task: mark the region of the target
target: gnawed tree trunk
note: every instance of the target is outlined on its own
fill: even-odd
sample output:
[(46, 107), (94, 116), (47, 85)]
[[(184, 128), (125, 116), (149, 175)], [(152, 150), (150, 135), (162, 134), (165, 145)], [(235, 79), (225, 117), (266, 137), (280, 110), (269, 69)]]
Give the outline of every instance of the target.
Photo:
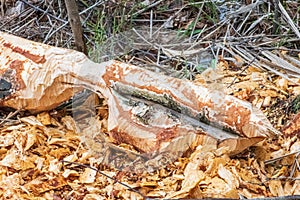
[[(227, 141), (226, 145), (231, 147), (231, 152), (237, 153), (256, 142), (277, 132), (271, 125), (262, 112), (255, 108), (251, 104), (216, 90), (212, 90), (189, 81), (168, 77), (131, 65), (112, 60), (108, 62), (98, 64), (91, 61), (83, 54), (72, 50), (53, 47), (43, 44), (33, 42), (4, 33), (0, 33), (1, 91), (0, 105), (9, 107), (37, 112), (54, 108), (71, 97), (83, 88), (88, 88), (103, 95), (108, 101), (109, 110), (108, 127), (109, 134), (118, 143), (124, 142), (133, 145), (142, 152), (150, 154), (154, 152), (169, 151), (183, 151), (189, 148), (189, 145), (183, 145), (182, 141), (205, 141), (202, 136), (207, 134), (219, 141)], [(231, 133), (223, 131), (223, 129), (230, 130)]]

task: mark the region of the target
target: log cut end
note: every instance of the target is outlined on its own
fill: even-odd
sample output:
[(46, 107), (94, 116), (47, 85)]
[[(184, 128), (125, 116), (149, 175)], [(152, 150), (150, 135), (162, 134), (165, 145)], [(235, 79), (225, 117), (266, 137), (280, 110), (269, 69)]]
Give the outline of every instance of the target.
[(71, 98), (80, 88), (67, 83), (75, 83), (74, 79), (69, 73), (75, 70), (71, 68), (77, 67), (76, 63), (87, 59), (84, 55), (78, 52), (66, 49), (58, 48), (43, 44), (37, 43), (11, 35), (1, 32), (0, 33), (0, 106), (10, 107), (16, 109), (27, 110), (35, 112), (39, 111), (48, 110), (54, 108), (63, 102)]

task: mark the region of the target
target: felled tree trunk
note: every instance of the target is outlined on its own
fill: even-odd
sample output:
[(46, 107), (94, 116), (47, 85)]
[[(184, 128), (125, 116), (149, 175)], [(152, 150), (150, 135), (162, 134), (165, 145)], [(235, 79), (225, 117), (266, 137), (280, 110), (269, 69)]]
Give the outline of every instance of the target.
[[(225, 95), (222, 91), (212, 90), (189, 81), (164, 76), (135, 66), (112, 60), (104, 63), (95, 63), (89, 60), (84, 54), (71, 50), (54, 47), (30, 41), (0, 32), (1, 91), (0, 105), (18, 109), (23, 109), (37, 112), (54, 108), (70, 98), (84, 87), (100, 93), (108, 100), (109, 112), (108, 127), (110, 135), (119, 143), (124, 142), (134, 146), (143, 152), (159, 151), (169, 143), (179, 137), (190, 134), (203, 134), (208, 133), (213, 137), (219, 140), (238, 138), (262, 138), (270, 136), (277, 132), (261, 112), (249, 103), (229, 95)], [(132, 104), (132, 99), (144, 99), (148, 101), (137, 100)], [(234, 135), (221, 130), (223, 129), (230, 130)], [(248, 146), (242, 145), (244, 149)]]
[(82, 52), (87, 55), (87, 47), (85, 41), (84, 43), (84, 39), (82, 27), (80, 19), (80, 17), (76, 0), (65, 0), (66, 7), (67, 9), (68, 17), (70, 24), (74, 37), (76, 49), (81, 52)]

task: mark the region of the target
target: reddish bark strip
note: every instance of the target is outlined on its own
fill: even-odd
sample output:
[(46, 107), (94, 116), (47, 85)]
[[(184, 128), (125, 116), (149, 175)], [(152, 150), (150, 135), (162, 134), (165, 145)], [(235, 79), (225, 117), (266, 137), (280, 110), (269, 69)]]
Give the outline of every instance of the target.
[(46, 59), (45, 61), (45, 56), (41, 56), (32, 54), (28, 51), (25, 51), (18, 47), (14, 47), (9, 43), (4, 43), (3, 46), (8, 48), (12, 49), (12, 51), (16, 52), (16, 53), (24, 55), (25, 57), (29, 59), (38, 64), (41, 63), (41, 64), (45, 63)]

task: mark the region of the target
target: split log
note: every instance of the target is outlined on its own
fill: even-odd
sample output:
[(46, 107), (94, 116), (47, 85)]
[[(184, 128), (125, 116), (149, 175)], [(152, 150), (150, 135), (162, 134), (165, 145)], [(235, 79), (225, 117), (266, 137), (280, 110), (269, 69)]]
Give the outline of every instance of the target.
[[(262, 113), (248, 102), (243, 101), (217, 90), (213, 90), (186, 80), (182, 80), (162, 75), (128, 64), (112, 60), (104, 63), (94, 63), (83, 54), (73, 50), (59, 48), (37, 43), (4, 33), (0, 33), (0, 74), (1, 78), (0, 87), (0, 105), (17, 109), (22, 109), (37, 112), (54, 108), (71, 97), (83, 88), (88, 88), (99, 93), (108, 100), (109, 111), (108, 126), (110, 136), (114, 138), (117, 143), (125, 142), (134, 146), (142, 152), (150, 153), (154, 151), (159, 151), (167, 146), (178, 139), (190, 134), (199, 135), (207, 133), (218, 140), (230, 139), (234, 138), (238, 139), (242, 137), (249, 138), (262, 138), (270, 136), (277, 132)], [(196, 140), (195, 135), (188, 140)], [(166, 150), (174, 149), (172, 145)], [(230, 130), (231, 134), (222, 130)], [(241, 150), (249, 146), (245, 145)]]

